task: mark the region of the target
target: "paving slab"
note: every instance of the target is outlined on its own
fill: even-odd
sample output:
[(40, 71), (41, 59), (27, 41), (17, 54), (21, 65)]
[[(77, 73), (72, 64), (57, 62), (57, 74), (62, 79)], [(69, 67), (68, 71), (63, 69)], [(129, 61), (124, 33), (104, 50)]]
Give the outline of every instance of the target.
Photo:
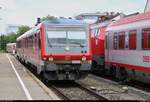
[(8, 54), (2, 53), (0, 53), (0, 100), (60, 100), (60, 98), (59, 98), (49, 89), (48, 88), (44, 89), (46, 87), (42, 82), (38, 81), (38, 84), (33, 78), (27, 71), (25, 67), (17, 60), (16, 60), (14, 56)]

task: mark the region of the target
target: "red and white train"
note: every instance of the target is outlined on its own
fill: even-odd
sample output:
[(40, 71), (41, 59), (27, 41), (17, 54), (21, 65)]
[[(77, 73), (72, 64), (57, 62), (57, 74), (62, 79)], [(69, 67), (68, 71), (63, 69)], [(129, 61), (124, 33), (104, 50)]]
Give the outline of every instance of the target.
[(112, 24), (106, 29), (105, 42), (105, 68), (109, 74), (111, 74), (118, 78), (123, 79), (125, 79), (129, 77), (133, 79), (148, 83), (150, 83), (150, 12), (146, 13), (144, 13), (128, 17), (112, 22)]
[(8, 43), (6, 46), (6, 50), (8, 53), (15, 54), (16, 52), (16, 43)]
[(38, 74), (42, 74), (46, 79), (51, 80), (76, 80), (82, 78), (84, 78), (90, 70), (91, 68), (91, 63), (92, 57), (90, 41), (89, 29), (89, 25), (83, 22), (78, 20), (61, 18), (62, 19), (56, 19), (52, 20), (44, 21), (21, 36), (17, 38), (17, 57), (21, 60), (26, 63), (29, 63), (35, 66), (36, 66)]

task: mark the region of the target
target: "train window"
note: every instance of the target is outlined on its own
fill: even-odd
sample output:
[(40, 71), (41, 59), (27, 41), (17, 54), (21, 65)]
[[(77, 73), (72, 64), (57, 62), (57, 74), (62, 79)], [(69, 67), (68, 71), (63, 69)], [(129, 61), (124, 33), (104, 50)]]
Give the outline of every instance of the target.
[(95, 37), (98, 38), (99, 33), (99, 29), (97, 28), (95, 33)]
[(147, 50), (149, 50), (150, 48), (150, 29), (145, 29), (147, 30), (143, 30), (142, 33), (142, 49)]
[(120, 32), (119, 35), (119, 49), (124, 49), (125, 47), (125, 32)]
[(133, 49), (132, 50), (136, 49), (136, 30), (132, 30), (134, 31), (130, 31), (129, 34), (129, 49)]
[(17, 48), (20, 48), (20, 41), (17, 41)]
[(37, 47), (37, 37), (35, 32), (34, 37), (34, 46)]
[(105, 38), (105, 49), (108, 49), (108, 35), (106, 35)]
[(28, 48), (28, 40), (29, 39), (25, 38), (25, 48)]
[(30, 48), (33, 47), (33, 40), (31, 35), (29, 38), (29, 46)]
[(114, 33), (113, 41), (113, 45), (114, 49), (117, 49), (118, 45), (118, 38), (117, 33)]
[(95, 31), (95, 29), (93, 29), (91, 30), (92, 36), (93, 37), (94, 37)]
[(92, 30), (92, 37), (98, 37), (99, 31), (99, 29), (97, 28), (93, 29)]

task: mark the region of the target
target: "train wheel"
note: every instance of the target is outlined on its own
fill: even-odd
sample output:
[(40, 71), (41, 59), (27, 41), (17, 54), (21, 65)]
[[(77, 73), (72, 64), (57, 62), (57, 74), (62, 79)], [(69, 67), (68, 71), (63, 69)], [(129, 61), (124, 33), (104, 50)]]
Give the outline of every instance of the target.
[(116, 78), (118, 81), (125, 82), (127, 79), (127, 73), (125, 69), (124, 68), (120, 68), (120, 67), (116, 69)]
[(110, 75), (114, 77), (116, 77), (116, 67), (112, 66), (110, 69)]
[(92, 61), (92, 65), (91, 68), (92, 72), (97, 72), (98, 68), (97, 67), (97, 62), (96, 61)]

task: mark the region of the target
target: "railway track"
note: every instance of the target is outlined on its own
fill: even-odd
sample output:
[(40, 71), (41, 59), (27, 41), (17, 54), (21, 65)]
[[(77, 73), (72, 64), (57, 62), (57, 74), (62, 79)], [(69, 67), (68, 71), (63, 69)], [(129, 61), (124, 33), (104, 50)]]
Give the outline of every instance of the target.
[(125, 81), (120, 81), (115, 78), (103, 75), (95, 73), (92, 73), (92, 74), (97, 76), (100, 77), (104, 78), (105, 79), (111, 80), (121, 85), (125, 85), (133, 87), (147, 92), (150, 92), (150, 84), (138, 81), (133, 80), (127, 81), (123, 82)]
[(52, 83), (52, 81), (50, 82), (41, 77), (42, 76), (37, 75), (35, 68), (32, 66), (30, 66), (26, 64), (21, 62), (30, 72), (40, 80), (49, 88), (55, 92), (62, 100), (107, 100), (107, 99), (96, 93), (90, 89), (88, 88), (83, 84), (78, 82), (71, 81), (67, 82), (69, 81), (64, 82), (66, 81), (56, 81), (58, 82), (54, 81)]
[(133, 82), (129, 84), (125, 83), (121, 83), (121, 82), (115, 80), (111, 80), (112, 78), (107, 77), (109, 78), (104, 77), (96, 76), (92, 74), (88, 74), (90, 75), (84, 80), (81, 81), (86, 84), (87, 84), (88, 87), (95, 87), (94, 91), (111, 100), (148, 100), (150, 99), (149, 86), (146, 84), (140, 83), (139, 85), (139, 82)]
[[(107, 99), (98, 94), (93, 91), (89, 89), (84, 85), (82, 83), (76, 82), (70, 81), (72, 82), (67, 83), (69, 82), (61, 82), (62, 83), (58, 82), (58, 83), (56, 82), (52, 83), (48, 83), (49, 88), (50, 88), (59, 96), (64, 100), (107, 100)], [(63, 83), (63, 85), (61, 84)]]
[[(58, 82), (60, 83), (56, 82), (57, 83), (53, 82), (48, 82), (44, 80), (38, 75), (37, 75), (35, 70), (29, 66), (25, 64), (23, 65), (27, 67), (27, 69), (28, 69), (39, 79), (49, 88), (53, 90), (62, 100), (128, 100), (128, 99), (130, 100), (135, 99), (133, 100), (137, 99), (142, 100), (144, 99), (142, 98), (143, 97), (132, 95), (136, 97), (134, 99), (132, 96), (128, 98), (125, 97), (127, 96), (127, 97), (131, 95), (129, 95), (124, 96), (125, 94), (122, 90), (118, 89), (117, 90), (110, 87), (107, 87), (107, 90), (102, 90), (104, 89), (106, 89), (101, 86), (104, 86), (100, 84), (97, 86), (100, 87), (102, 87), (102, 89), (100, 88), (100, 91), (98, 90), (99, 91), (95, 90), (91, 90), (93, 89), (89, 86), (93, 86), (96, 85), (96, 84), (101, 82), (101, 81), (94, 78), (96, 81), (94, 84), (93, 81), (88, 82), (87, 80), (84, 82), (79, 81), (77, 82)], [(91, 85), (87, 85), (89, 84), (91, 83)]]

